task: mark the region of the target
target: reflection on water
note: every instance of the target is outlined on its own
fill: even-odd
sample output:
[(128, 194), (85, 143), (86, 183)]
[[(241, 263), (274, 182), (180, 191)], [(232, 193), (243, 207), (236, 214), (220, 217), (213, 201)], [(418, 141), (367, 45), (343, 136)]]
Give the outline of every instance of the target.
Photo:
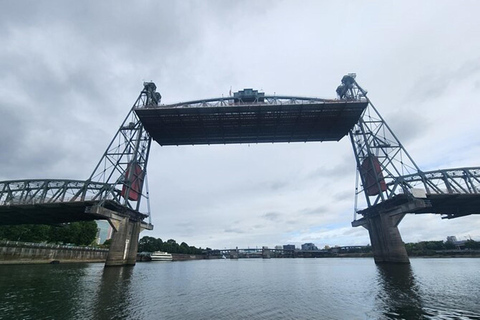
[(412, 265), (401, 265), (387, 264), (377, 265), (377, 278), (378, 292), (376, 296), (375, 307), (377, 314), (381, 314), (386, 319), (471, 319), (480, 320), (479, 306), (480, 300), (478, 293), (480, 285), (480, 277), (478, 270), (480, 263), (480, 259), (412, 259)]
[(122, 319), (133, 318), (129, 314), (133, 311), (131, 307), (135, 305), (134, 301), (130, 301), (135, 297), (132, 297), (130, 289), (134, 267), (130, 266), (126, 267), (112, 267), (104, 268), (101, 278), (100, 286), (95, 297), (95, 301), (93, 319)]
[(95, 285), (91, 286), (91, 282), (95, 282), (95, 275), (96, 269), (92, 268), (87, 264), (67, 264), (63, 265), (40, 265), (0, 266), (0, 319), (77, 319), (76, 310), (83, 309), (85, 305), (89, 303), (94, 292)]
[(376, 298), (378, 307), (383, 310), (383, 314), (386, 319), (423, 319), (425, 314), (422, 307), (422, 302), (414, 275), (410, 265), (380, 264), (376, 266), (377, 268), (377, 281), (379, 285), (379, 291)]
[(480, 297), (478, 293), (480, 286), (480, 259), (412, 259), (412, 265), (375, 265), (372, 259), (251, 259), (154, 263), (140, 263), (133, 267), (118, 267), (104, 268), (102, 264), (71, 264), (49, 265), (0, 266), (0, 320), (21, 319), (194, 319), (259, 319), (480, 319)]

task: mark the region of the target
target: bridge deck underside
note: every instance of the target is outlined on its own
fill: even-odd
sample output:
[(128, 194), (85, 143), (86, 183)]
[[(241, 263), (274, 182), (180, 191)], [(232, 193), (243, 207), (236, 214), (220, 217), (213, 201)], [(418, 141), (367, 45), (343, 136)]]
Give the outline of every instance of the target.
[(357, 123), (363, 111), (367, 107), (367, 102), (357, 101), (329, 101), (300, 104), (282, 104), (278, 105), (258, 104), (247, 104), (209, 107), (171, 107), (165, 106), (141, 108), (135, 110), (142, 123), (153, 139), (161, 145), (229, 144), (244, 143), (300, 142), (315, 141), (339, 141)]
[[(426, 214), (440, 214), (447, 215), (446, 218), (454, 218), (474, 214), (480, 214), (480, 194), (429, 194), (425, 200), (429, 206), (423, 207), (418, 207), (403, 213)], [(358, 212), (364, 215), (373, 214), (384, 211), (387, 212), (392, 209), (398, 207), (411, 201), (411, 199), (404, 195), (397, 195), (396, 197), (361, 211)]]
[(480, 194), (441, 194), (437, 195), (429, 195), (427, 198), (430, 202), (432, 206), (431, 209), (425, 208), (416, 212), (417, 214), (424, 213), (431, 213), (448, 214), (451, 218), (474, 214), (480, 214)]
[[(36, 224), (56, 224), (79, 221), (98, 220), (106, 218), (85, 212), (87, 207), (90, 207), (98, 204), (98, 201), (89, 201), (79, 202), (48, 203), (40, 204), (26, 204), (22, 205), (18, 204), (9, 206), (5, 205), (0, 207), (0, 225)], [(112, 202), (108, 201), (104, 207), (114, 210), (118, 209), (118, 205)]]

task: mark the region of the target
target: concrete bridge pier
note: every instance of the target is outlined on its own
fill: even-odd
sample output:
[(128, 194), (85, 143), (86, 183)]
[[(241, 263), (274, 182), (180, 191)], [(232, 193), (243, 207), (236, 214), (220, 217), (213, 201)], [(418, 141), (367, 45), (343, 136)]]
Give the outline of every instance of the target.
[(111, 266), (135, 265), (137, 256), (139, 235), (141, 231), (146, 229), (150, 230), (154, 229), (152, 225), (130, 219), (130, 217), (118, 214), (117, 212), (101, 207), (95, 207), (90, 209), (90, 211), (104, 218), (109, 222), (113, 229), (110, 247), (105, 264), (106, 267)]
[(369, 232), (370, 239), (375, 263), (397, 263), (410, 264), (406, 249), (397, 226), (408, 212), (415, 212), (415, 209), (428, 207), (430, 204), (423, 199), (412, 198), (405, 203), (400, 205), (384, 207), (382, 210), (371, 208), (365, 213), (363, 218), (352, 222), (352, 227), (362, 226), (366, 228)]
[(113, 227), (113, 232), (111, 240), (110, 247), (105, 266), (112, 266), (135, 265), (138, 246), (138, 242), (140, 231), (140, 221), (132, 221), (127, 217), (119, 216), (113, 219), (111, 218), (108, 220)]
[(406, 250), (406, 249), (398, 229), (398, 225), (404, 217), (406, 213), (381, 213), (373, 216), (369, 216), (365, 217), (360, 225), (364, 227), (368, 230), (370, 238), (375, 263), (399, 263), (406, 264), (410, 263)]

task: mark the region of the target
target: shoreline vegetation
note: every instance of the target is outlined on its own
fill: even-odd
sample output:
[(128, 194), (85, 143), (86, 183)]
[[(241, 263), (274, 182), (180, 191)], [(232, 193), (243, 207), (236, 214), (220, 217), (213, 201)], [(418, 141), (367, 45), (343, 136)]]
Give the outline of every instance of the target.
[(56, 225), (36, 225), (32, 224), (28, 225), (6, 225), (0, 226), (0, 240), (15, 241), (30, 243), (40, 243), (62, 245), (91, 246), (95, 243), (98, 227), (95, 221), (82, 221)]
[[(463, 241), (423, 241), (415, 243), (404, 243), (409, 257), (480, 257), (480, 242), (471, 239)], [(276, 249), (264, 247), (265, 252), (271, 252), (267, 256), (270, 258), (279, 258), (296, 257), (300, 258), (341, 257), (372, 257), (373, 253), (370, 245), (364, 246), (342, 246), (328, 247), (318, 250), (302, 250), (298, 249), (292, 250), (278, 250), (279, 253), (275, 253)], [(227, 255), (228, 250), (214, 249), (209, 248), (203, 249), (190, 246), (183, 242), (179, 245), (172, 238), (163, 243), (162, 239), (145, 236), (139, 240), (138, 252), (146, 252), (163, 251), (175, 254), (179, 254), (204, 255), (210, 258), (221, 257)], [(242, 253), (236, 256), (239, 258), (252, 258), (259, 257), (263, 249), (250, 249), (251, 252), (256, 251), (256, 253)]]
[[(212, 249), (208, 248), (204, 249), (189, 245), (184, 242), (179, 244), (171, 238), (165, 242), (158, 238), (146, 236), (140, 239), (138, 248), (139, 256), (138, 261), (149, 261), (144, 257), (153, 251), (163, 251), (171, 253), (176, 261), (207, 259), (269, 258), (370, 258), (374, 256), (370, 245), (364, 246), (327, 247), (319, 250), (304, 250), (296, 249), (292, 250), (270, 249), (265, 247), (258, 249), (230, 250)], [(69, 244), (47, 243), (47, 241), (27, 242), (6, 239), (4, 232), (0, 240), (0, 264), (16, 264), (49, 263), (48, 259), (37, 252), (33, 253), (35, 249), (39, 248), (54, 250), (70, 251), (100, 250), (108, 252), (109, 241), (101, 245), (95, 244), (88, 246), (81, 246)], [(480, 242), (471, 239), (463, 241), (423, 241), (416, 243), (406, 243), (405, 247), (410, 258), (480, 258)], [(83, 253), (76, 258), (73, 254), (66, 262), (92, 262), (92, 258), (86, 259)], [(22, 253), (22, 259), (14, 259), (12, 247), (17, 247)], [(32, 254), (29, 256), (28, 250), (32, 250)], [(94, 262), (102, 262), (102, 260), (98, 260)]]

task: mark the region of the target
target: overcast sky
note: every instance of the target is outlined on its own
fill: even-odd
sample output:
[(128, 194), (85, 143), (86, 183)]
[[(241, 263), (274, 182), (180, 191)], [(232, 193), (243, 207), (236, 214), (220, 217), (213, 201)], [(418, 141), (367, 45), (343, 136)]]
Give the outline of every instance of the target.
[[(245, 88), (253, 88), (272, 94), (336, 98), (335, 90), (344, 74), (356, 71), (358, 83), (368, 90), (369, 97), (422, 170), (474, 166), (480, 166), (480, 34), (480, 1), (97, 1), (3, 1), (0, 5), (0, 180), (36, 178), (87, 179), (143, 87), (143, 81), (154, 81), (165, 103), (217, 97)], [(315, 143), (163, 147), (152, 145), (148, 171), (153, 230), (141, 234), (210, 248), (271, 246), (312, 242), (320, 247), (339, 245), (367, 245), (369, 241), (366, 229), (351, 227), (354, 209), (355, 161), (349, 140), (346, 136), (341, 142)], [(407, 215), (399, 227), (404, 241), (445, 240), (449, 235), (480, 240), (480, 215), (444, 221), (437, 215)]]

